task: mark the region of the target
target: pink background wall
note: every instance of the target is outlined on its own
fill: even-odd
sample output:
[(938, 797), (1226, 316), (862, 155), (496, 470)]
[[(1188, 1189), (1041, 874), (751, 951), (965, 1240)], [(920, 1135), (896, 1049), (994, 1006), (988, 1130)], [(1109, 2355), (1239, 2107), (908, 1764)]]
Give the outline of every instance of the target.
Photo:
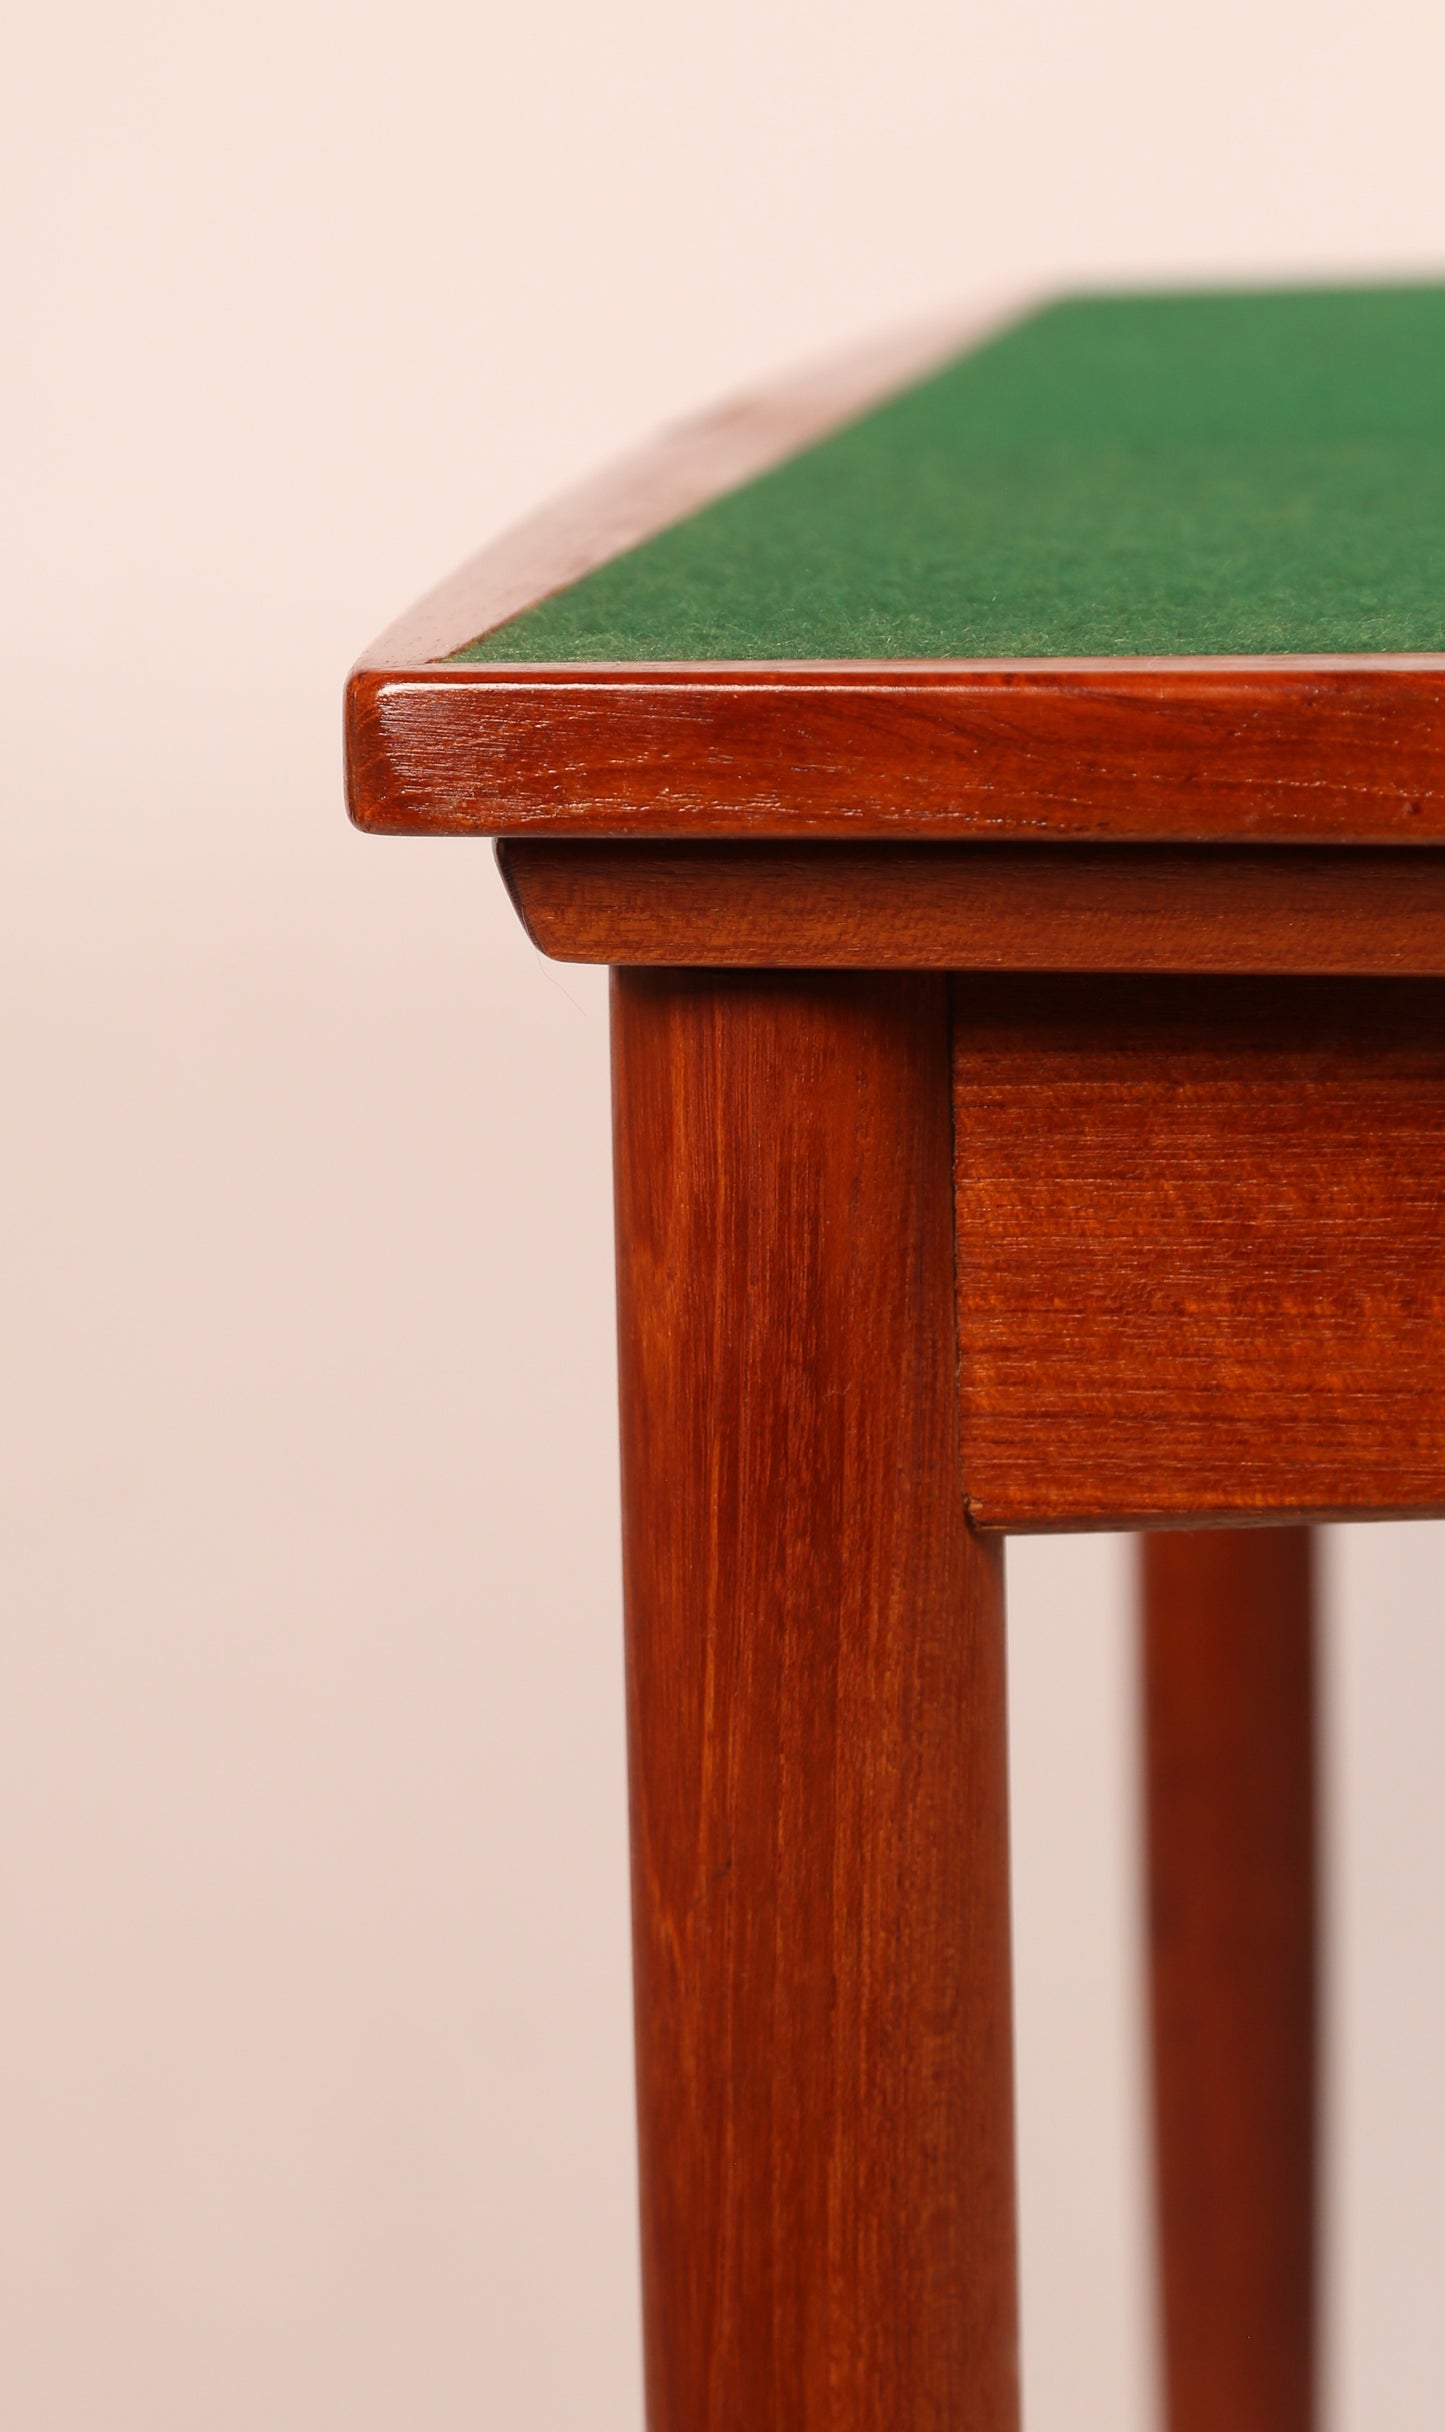
[[(0, 1657), (0, 2418), (20, 2432), (637, 2432), (637, 2369), (603, 991), (597, 975), (542, 966), (521, 938), (482, 846), (363, 841), (342, 820), (337, 708), (348, 659), (405, 601), (506, 520), (668, 415), (921, 310), (1059, 279), (1440, 268), (1445, 15), (1407, 0), (1219, 0), (1209, 11), (790, 0), (394, 8), (260, 0), (243, 12), (81, 3), (13, 24), (0, 85), (4, 341), (3, 1103)], [(1013, 1550), (1026, 2375), (1032, 2432), (1143, 2432), (1148, 2420), (1124, 1554), (1104, 1539)], [(1445, 2263), (1445, 1776), (1445, 1539), (1423, 1526), (1332, 1541), (1332, 2075), (1336, 2432), (1434, 2432), (1445, 2343), (1437, 2302)]]

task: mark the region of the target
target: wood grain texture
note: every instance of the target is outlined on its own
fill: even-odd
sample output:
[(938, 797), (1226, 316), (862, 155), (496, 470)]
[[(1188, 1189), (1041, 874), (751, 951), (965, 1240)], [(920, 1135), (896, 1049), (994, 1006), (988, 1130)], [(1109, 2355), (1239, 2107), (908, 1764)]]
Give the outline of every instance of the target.
[(416, 668), (446, 657), (662, 529), (804, 449), (964, 350), (984, 341), (1026, 310), (1025, 298), (984, 302), (904, 328), (685, 420), (570, 490), (488, 545), (391, 625), (363, 655), (360, 669)]
[(1316, 1716), (1311, 1533), (1304, 1528), (1154, 1534), (1142, 1541), (1144, 1691), (1154, 2123), (1167, 2432), (1314, 2432), (1316, 2354)]
[(373, 832), (560, 836), (930, 838), (1060, 841), (1418, 844), (1445, 838), (1445, 657), (845, 663), (525, 667), (477, 664), (356, 672), (347, 691), (347, 782), (352, 819)]
[(1036, 1528), (1146, 1521), (1439, 1511), (1445, 1499), (1445, 989), (1431, 981), (972, 979), (955, 984), (956, 1189), (965, 1483), (979, 1525)]
[(650, 2432), (1015, 2432), (1017, 2395), (1002, 1599), (1000, 1553), (966, 1528), (959, 1471), (953, 1325), (946, 985), (932, 978), (618, 973), (613, 1002), (624, 1510), (646, 2354)]
[(641, 965), (1268, 973), (1445, 974), (1445, 853), (1424, 849), (1203, 848), (865, 844), (676, 844), (518, 839), (497, 844), (499, 865), (528, 933), (543, 953), (565, 960)]

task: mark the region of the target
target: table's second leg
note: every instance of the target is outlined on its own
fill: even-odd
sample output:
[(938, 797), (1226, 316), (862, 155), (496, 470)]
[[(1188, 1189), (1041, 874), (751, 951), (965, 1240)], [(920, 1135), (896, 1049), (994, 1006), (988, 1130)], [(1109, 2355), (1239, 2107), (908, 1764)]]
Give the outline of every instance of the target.
[(1001, 1557), (965, 1520), (956, 1389), (946, 982), (926, 977), (698, 972), (618, 973), (614, 1028), (620, 1334), (641, 2176), (649, 2425), (664, 2432), (1016, 2432), (1017, 2386)]
[(1155, 2148), (1168, 2432), (1312, 2432), (1315, 2358), (1315, 1694), (1311, 1532), (1292, 1527), (1157, 1533), (1141, 1540)]

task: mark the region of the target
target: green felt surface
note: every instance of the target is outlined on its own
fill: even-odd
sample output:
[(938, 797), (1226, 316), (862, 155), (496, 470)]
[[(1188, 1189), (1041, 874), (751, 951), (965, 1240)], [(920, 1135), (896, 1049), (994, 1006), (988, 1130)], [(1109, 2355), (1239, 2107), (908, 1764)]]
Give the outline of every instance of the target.
[(1445, 286), (1065, 300), (784, 465), (656, 536), (455, 655), (483, 661), (779, 659), (1416, 650), (1445, 648)]

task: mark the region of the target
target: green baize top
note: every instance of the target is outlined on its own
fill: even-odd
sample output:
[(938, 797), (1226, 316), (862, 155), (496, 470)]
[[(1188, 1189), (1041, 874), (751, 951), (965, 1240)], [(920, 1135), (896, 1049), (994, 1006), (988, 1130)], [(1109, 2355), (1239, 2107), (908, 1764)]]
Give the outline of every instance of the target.
[(1424, 651), (1445, 649), (1445, 286), (1076, 298), (1046, 308), (782, 465), (663, 531), (455, 654), (465, 660), (514, 662), (1002, 658), (1094, 655)]

